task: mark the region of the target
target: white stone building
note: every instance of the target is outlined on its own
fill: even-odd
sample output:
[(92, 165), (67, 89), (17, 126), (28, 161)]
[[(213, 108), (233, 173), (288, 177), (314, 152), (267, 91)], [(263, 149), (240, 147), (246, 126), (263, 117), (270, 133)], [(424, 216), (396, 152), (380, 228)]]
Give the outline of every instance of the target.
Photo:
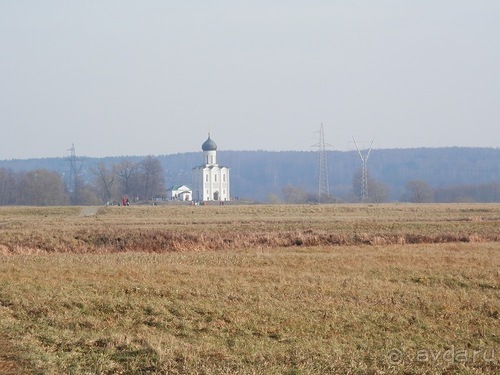
[(167, 198), (171, 200), (191, 201), (192, 199), (192, 192), (190, 188), (185, 185), (175, 185), (173, 186), (167, 190)]
[(217, 159), (216, 155), (217, 145), (211, 138), (209, 133), (207, 140), (202, 144), (203, 156), (203, 164), (193, 168), (193, 200), (198, 201), (230, 201), (230, 189), (229, 168), (217, 165)]

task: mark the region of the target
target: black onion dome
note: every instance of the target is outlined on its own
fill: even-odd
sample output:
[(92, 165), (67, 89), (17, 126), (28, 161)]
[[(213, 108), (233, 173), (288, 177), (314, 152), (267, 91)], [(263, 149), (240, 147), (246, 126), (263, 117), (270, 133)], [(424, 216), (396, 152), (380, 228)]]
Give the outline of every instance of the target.
[(210, 138), (210, 133), (208, 137), (208, 138), (202, 145), (202, 150), (205, 151), (215, 151), (217, 150), (217, 146), (215, 142)]

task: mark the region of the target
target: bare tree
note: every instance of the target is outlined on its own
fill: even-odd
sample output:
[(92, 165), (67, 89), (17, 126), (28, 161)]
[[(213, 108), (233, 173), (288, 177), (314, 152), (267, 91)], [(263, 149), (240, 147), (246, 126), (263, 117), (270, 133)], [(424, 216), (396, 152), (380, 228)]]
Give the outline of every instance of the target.
[(164, 172), (159, 160), (153, 156), (149, 156), (140, 163), (140, 171), (142, 172), (143, 192), (143, 199), (147, 200), (152, 199), (156, 195), (161, 195), (165, 190), (164, 176)]
[(317, 203), (317, 194), (309, 193), (305, 191), (298, 187), (292, 185), (288, 185), (282, 188), (285, 203), (297, 204), (306, 203)]
[(138, 179), (137, 177), (139, 166), (138, 164), (130, 160), (125, 159), (117, 165), (115, 166), (114, 170), (116, 175), (119, 179), (122, 194), (125, 194), (131, 196), (137, 196), (138, 191), (137, 186)]
[(0, 205), (9, 205), (16, 204), (17, 196), (16, 197), (17, 187), (16, 189), (17, 182), (17, 178), (15, 173), (10, 169), (0, 168)]
[(424, 181), (418, 180), (412, 180), (405, 185), (405, 189), (403, 195), (403, 200), (405, 200), (414, 203), (428, 203), (434, 201), (434, 192), (433, 188)]
[(104, 202), (108, 202), (113, 200), (113, 189), (115, 181), (115, 174), (113, 169), (108, 169), (104, 162), (100, 162), (98, 165), (90, 169), (91, 173), (95, 176), (94, 179), (94, 183), (100, 197)]
[(67, 205), (69, 201), (69, 198), (65, 190), (65, 187), (61, 177), (58, 173), (42, 169), (28, 172), (20, 177), (20, 191), (21, 197), (20, 202), (21, 204), (42, 206), (55, 205)]
[(369, 185), (368, 198), (370, 202), (375, 203), (383, 203), (388, 201), (390, 192), (389, 186), (380, 181), (369, 179)]

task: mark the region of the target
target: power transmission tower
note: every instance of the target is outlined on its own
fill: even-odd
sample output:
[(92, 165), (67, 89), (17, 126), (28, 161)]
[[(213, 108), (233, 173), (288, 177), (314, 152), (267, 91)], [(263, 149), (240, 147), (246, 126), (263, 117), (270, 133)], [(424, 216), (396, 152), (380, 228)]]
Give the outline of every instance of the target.
[(326, 201), (328, 201), (330, 197), (329, 188), (328, 168), (327, 164), (326, 147), (323, 124), (321, 124), (320, 130), (315, 133), (319, 133), (319, 142), (311, 147), (318, 147), (319, 161), (319, 167), (318, 190), (318, 203), (322, 203), (322, 197)]
[(80, 181), (79, 177), (82, 169), (84, 158), (77, 158), (74, 144), (72, 144), (71, 148), (66, 151), (72, 152), (69, 158), (65, 159), (70, 162), (70, 171), (68, 181), (68, 188), (70, 193), (71, 203), (74, 204), (78, 204), (79, 199)]
[(368, 197), (368, 177), (367, 162), (371, 152), (374, 140), (375, 139), (373, 139), (369, 148), (366, 154), (364, 156), (362, 153), (353, 136), (353, 140), (362, 162), (361, 175), (361, 201), (365, 203)]

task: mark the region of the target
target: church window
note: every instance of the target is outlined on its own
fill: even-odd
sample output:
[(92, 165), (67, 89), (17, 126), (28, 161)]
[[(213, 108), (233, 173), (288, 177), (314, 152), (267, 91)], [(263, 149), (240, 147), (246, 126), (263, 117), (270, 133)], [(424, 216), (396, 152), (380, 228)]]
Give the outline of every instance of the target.
[(226, 180), (226, 175), (224, 174), (222, 175), (223, 179), (223, 182), (227, 181)]
[(210, 175), (206, 174), (206, 182), (209, 182), (209, 176)]
[(217, 175), (214, 176), (214, 181), (217, 182)]

